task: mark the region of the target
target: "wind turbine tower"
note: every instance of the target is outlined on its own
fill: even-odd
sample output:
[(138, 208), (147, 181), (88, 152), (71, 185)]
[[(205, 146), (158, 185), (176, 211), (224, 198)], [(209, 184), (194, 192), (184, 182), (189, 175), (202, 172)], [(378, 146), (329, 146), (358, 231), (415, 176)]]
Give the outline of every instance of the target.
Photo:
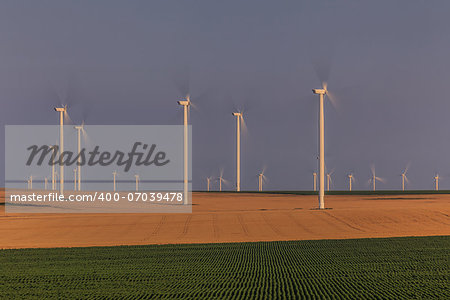
[(116, 189), (116, 178), (117, 172), (115, 171), (113, 171), (112, 175), (113, 173), (113, 190), (115, 193)]
[(185, 99), (186, 100), (177, 101), (179, 105), (183, 106), (184, 112), (184, 183), (183, 187), (184, 197), (184, 204), (187, 204), (188, 192), (188, 113), (191, 103), (189, 95), (187, 95)]
[(210, 189), (210, 184), (211, 178), (209, 177), (206, 178), (207, 182), (207, 190), (209, 193)]
[(262, 172), (258, 174), (258, 189), (260, 192), (263, 191), (263, 185), (264, 181), (266, 178), (266, 176), (264, 174), (264, 169)]
[(223, 175), (220, 175), (219, 180), (219, 191), (222, 191), (222, 181), (224, 180), (222, 176)]
[(77, 168), (73, 169), (74, 175), (74, 191), (78, 190), (77, 189), (77, 169), (75, 169)]
[(325, 209), (324, 200), (324, 179), (325, 171), (324, 148), (324, 96), (327, 92), (325, 85), (323, 89), (313, 89), (313, 93), (319, 95), (319, 194), (318, 198), (319, 202), (319, 209)]
[(243, 117), (241, 112), (236, 112), (231, 114), (236, 117), (237, 123), (236, 132), (237, 136), (236, 151), (236, 191), (240, 192), (240, 123)]
[(313, 190), (316, 191), (317, 189), (317, 173), (315, 172), (313, 172)]
[(63, 195), (64, 191), (64, 166), (63, 162), (64, 142), (64, 115), (66, 114), (67, 108), (66, 106), (62, 107), (54, 107), (55, 111), (59, 112), (60, 118), (60, 137), (59, 150), (60, 156), (59, 154), (60, 173), (59, 178), (60, 176), (60, 194)]
[(78, 126), (73, 127), (77, 130), (77, 136), (78, 154), (77, 166), (78, 184), (76, 190), (80, 191), (81, 189), (81, 158), (79, 154), (80, 154), (81, 150), (81, 132), (84, 131), (84, 126), (82, 125)]
[(139, 175), (135, 175), (135, 188), (137, 192), (139, 189), (139, 179), (140, 179)]
[(327, 173), (327, 191), (331, 190), (330, 189), (331, 179), (331, 174), (333, 173)]

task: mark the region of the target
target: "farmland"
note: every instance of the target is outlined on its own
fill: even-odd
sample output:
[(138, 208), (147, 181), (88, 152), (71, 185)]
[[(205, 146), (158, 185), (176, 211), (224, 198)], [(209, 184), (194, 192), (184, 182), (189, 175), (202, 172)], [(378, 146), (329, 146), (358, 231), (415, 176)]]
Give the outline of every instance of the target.
[(303, 241), (209, 244), (131, 246), (39, 249), (13, 249), (0, 251), (1, 280), (0, 298), (25, 297), (83, 298), (108, 297), (145, 298), (204, 298), (225, 297), (229, 298), (270, 297), (276, 298), (289, 297), (327, 297), (360, 299), (365, 298), (450, 298), (449, 283), (449, 264), (450, 236), (426, 237)]
[[(327, 195), (326, 210), (321, 211), (317, 210), (317, 196), (309, 195), (250, 193), (225, 193), (193, 193), (193, 202), (192, 213), (138, 214), (0, 214), (0, 248), (45, 248), (163, 244), (220, 243), (295, 240), (345, 239), (394, 237), (409, 236), (435, 236), (450, 235), (450, 195), (435, 195), (431, 194), (415, 195)], [(0, 211), (5, 208), (2, 204)]]

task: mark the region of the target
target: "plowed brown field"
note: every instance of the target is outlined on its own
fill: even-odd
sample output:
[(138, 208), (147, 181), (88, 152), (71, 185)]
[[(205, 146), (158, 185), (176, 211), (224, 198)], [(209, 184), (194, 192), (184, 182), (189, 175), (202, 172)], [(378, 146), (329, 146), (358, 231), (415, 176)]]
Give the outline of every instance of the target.
[(314, 209), (317, 205), (317, 196), (237, 193), (193, 193), (193, 214), (13, 214), (4, 215), (4, 204), (0, 216), (0, 248), (69, 247), (181, 243), (208, 243), (287, 240), (336, 239), (412, 236), (450, 235), (450, 195), (404, 195), (378, 196), (326, 196), (326, 206), (330, 208), (322, 211)]

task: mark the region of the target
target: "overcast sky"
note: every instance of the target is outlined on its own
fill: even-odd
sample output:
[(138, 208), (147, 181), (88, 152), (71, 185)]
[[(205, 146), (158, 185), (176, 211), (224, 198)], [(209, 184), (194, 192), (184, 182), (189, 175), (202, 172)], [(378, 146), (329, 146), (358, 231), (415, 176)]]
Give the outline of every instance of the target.
[[(310, 90), (319, 87), (325, 78), (338, 101), (336, 109), (328, 102), (325, 107), (326, 146), (326, 163), (328, 170), (334, 170), (332, 189), (347, 189), (347, 174), (353, 172), (356, 178), (355, 189), (369, 189), (370, 164), (375, 164), (377, 175), (386, 179), (386, 183), (377, 185), (381, 189), (400, 189), (402, 169), (409, 163), (410, 189), (433, 189), (433, 175), (437, 172), (442, 176), (441, 187), (450, 189), (450, 100), (447, 88), (450, 82), (450, 4), (445, 1), (338, 1), (148, 1), (0, 1), (0, 120), (2, 124), (57, 124), (58, 118), (52, 107), (62, 102), (69, 104), (69, 113), (74, 123), (106, 124), (182, 124), (182, 112), (176, 102), (188, 89), (197, 108), (190, 113), (193, 130), (193, 189), (205, 189), (207, 176), (217, 177), (221, 168), (229, 182), (235, 181), (235, 120), (231, 112), (243, 108), (248, 131), (242, 138), (242, 190), (257, 189), (257, 173), (266, 166), (267, 182), (265, 188), (271, 190), (304, 190), (312, 188), (312, 174), (317, 167), (317, 128), (318, 100)], [(4, 131), (0, 137), (4, 144)], [(3, 144), (0, 155), (4, 157)]]

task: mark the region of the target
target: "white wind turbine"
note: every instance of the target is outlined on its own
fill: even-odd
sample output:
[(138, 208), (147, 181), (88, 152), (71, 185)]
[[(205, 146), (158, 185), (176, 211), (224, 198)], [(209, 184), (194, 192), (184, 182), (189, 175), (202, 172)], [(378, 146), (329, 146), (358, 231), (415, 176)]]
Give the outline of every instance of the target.
[(231, 114), (236, 117), (236, 139), (237, 137), (236, 144), (236, 191), (238, 191), (239, 192), (241, 188), (240, 183), (240, 157), (241, 153), (240, 149), (241, 143), (240, 145), (241, 127), (241, 123), (244, 128), (245, 126), (245, 122), (243, 116), (243, 112), (235, 112)]
[(261, 173), (258, 174), (258, 191), (263, 191), (263, 185), (264, 181), (268, 178), (263, 174), (265, 173), (265, 169), (263, 169)]
[(331, 176), (333, 173), (333, 171), (330, 171), (332, 172), (326, 174), (327, 176), (327, 191), (330, 191), (330, 187), (332, 182)]
[(317, 173), (315, 172), (313, 172), (313, 190), (316, 191), (317, 189)]
[(373, 189), (374, 192), (376, 189), (376, 181), (378, 181), (383, 183), (387, 182), (384, 179), (376, 176), (375, 169), (374, 165), (371, 165), (371, 169), (372, 175), (371, 179), (369, 179), (369, 183), (372, 183)]
[(184, 178), (183, 185), (184, 199), (184, 204), (187, 204), (188, 198), (188, 114), (190, 107), (192, 103), (191, 103), (189, 94), (187, 94), (185, 98), (183, 100), (179, 101), (178, 102), (179, 105), (183, 106), (184, 114), (184, 168)]
[(228, 182), (227, 180), (223, 178), (223, 170), (220, 170), (220, 173), (218, 178), (219, 184), (219, 191), (222, 191), (222, 184), (227, 184)]
[(442, 178), (438, 175), (440, 174), (436, 174), (434, 178), (435, 184), (435, 190), (438, 191), (439, 189), (439, 179)]
[(74, 170), (73, 168), (74, 176), (74, 191), (78, 190), (77, 189), (77, 168), (75, 168)]
[(116, 178), (117, 172), (115, 171), (112, 172), (113, 176), (113, 190), (115, 193), (116, 189)]
[(48, 184), (48, 179), (46, 176), (44, 179), (44, 189), (47, 190)]
[(135, 177), (135, 188), (137, 192), (139, 190), (139, 186), (140, 176), (136, 174)]
[(77, 142), (78, 152), (77, 169), (77, 173), (78, 177), (77, 179), (78, 185), (76, 189), (76, 190), (81, 191), (81, 156), (79, 155), (81, 151), (81, 134), (85, 135), (84, 122), (81, 125), (73, 127), (77, 130)]
[(58, 159), (60, 166), (60, 194), (62, 194), (63, 196), (64, 190), (64, 165), (62, 159), (63, 159), (62, 155), (64, 151), (64, 117), (67, 117), (67, 105), (63, 106), (65, 107), (55, 107), (54, 110), (58, 112), (59, 112), (60, 122), (60, 132), (59, 153), (59, 159)]
[(409, 163), (401, 174), (402, 180), (402, 191), (405, 191), (405, 183), (408, 183), (409, 185), (409, 181), (406, 175), (407, 172), (409, 168)]
[(55, 190), (56, 188), (56, 184), (55, 167), (55, 157), (56, 159), (58, 152), (57, 154), (56, 148), (57, 150), (57, 145), (49, 145), (49, 148), (52, 149), (52, 169), (51, 174), (52, 190)]
[(208, 177), (206, 178), (207, 182), (207, 191), (209, 192), (210, 191), (211, 181), (212, 178), (210, 177)]
[(312, 89), (313, 93), (319, 95), (319, 155), (319, 209), (324, 209), (325, 207), (324, 201), (325, 179), (325, 166), (324, 151), (325, 153), (324, 146), (324, 96), (327, 95), (329, 100), (334, 104), (334, 99), (328, 91), (326, 82), (323, 82), (321, 89)]
[(351, 172), (349, 175), (348, 173), (349, 183), (349, 191), (352, 191), (352, 184), (355, 180), (354, 176)]

